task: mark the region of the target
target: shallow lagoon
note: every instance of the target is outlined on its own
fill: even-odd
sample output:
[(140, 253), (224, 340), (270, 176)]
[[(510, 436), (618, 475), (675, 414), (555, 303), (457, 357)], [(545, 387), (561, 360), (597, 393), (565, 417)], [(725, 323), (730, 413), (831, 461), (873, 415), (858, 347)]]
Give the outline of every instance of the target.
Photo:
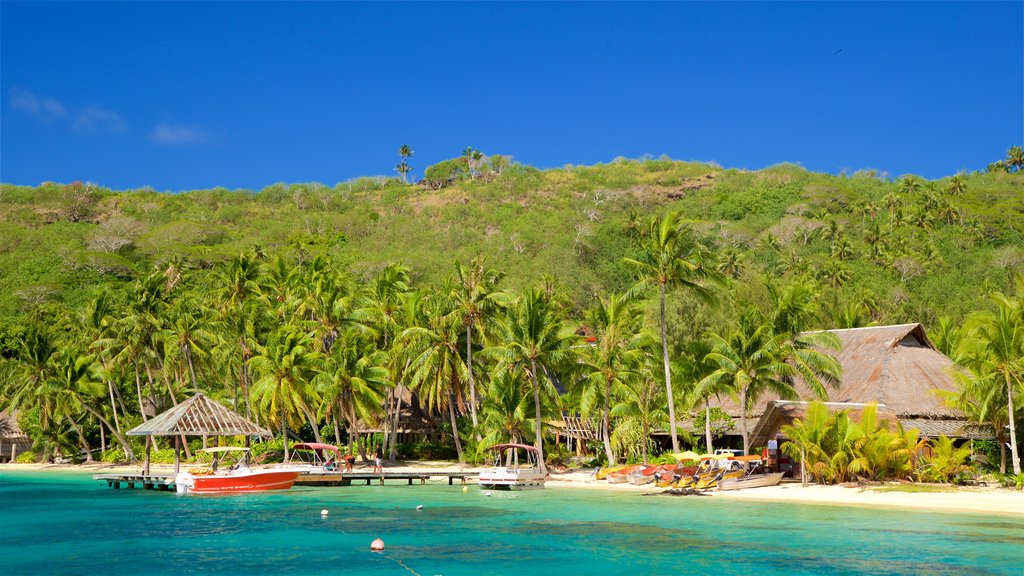
[[(445, 575), (677, 573), (753, 574), (1021, 574), (1024, 570), (1024, 518), (843, 507), (746, 502), (695, 497), (670, 497), (562, 488), (487, 496), (475, 486), (403, 485), (306, 488), (269, 494), (180, 498), (172, 493), (108, 488), (85, 473), (0, 472), (0, 572), (7, 574), (157, 575), (208, 574), (398, 574)], [(388, 544), (385, 554), (369, 553), (369, 543), (378, 536)]]

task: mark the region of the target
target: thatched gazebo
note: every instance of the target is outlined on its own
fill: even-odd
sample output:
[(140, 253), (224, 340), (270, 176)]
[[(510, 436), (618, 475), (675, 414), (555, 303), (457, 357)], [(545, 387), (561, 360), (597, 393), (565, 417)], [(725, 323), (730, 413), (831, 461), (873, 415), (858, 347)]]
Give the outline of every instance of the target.
[(267, 438), (272, 437), (272, 433), (198, 392), (195, 396), (184, 401), (127, 432), (128, 435), (146, 436), (146, 454), (144, 474), (150, 475), (150, 456), (151, 436), (175, 436), (175, 474), (179, 472), (180, 462), (181, 438), (185, 436), (258, 436)]

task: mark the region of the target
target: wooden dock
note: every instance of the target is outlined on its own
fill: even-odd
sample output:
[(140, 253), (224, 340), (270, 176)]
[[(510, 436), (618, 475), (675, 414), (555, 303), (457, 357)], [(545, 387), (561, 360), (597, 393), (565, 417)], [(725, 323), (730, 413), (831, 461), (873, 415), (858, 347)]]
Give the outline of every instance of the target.
[[(301, 474), (295, 484), (301, 486), (348, 486), (365, 483), (369, 487), (375, 480), (382, 486), (387, 481), (405, 481), (411, 486), (416, 479), (422, 485), (432, 478), (446, 478), (450, 486), (457, 478), (465, 486), (470, 478), (476, 477), (478, 473), (472, 472), (412, 471), (406, 472), (393, 472), (385, 471), (384, 473), (362, 472), (338, 472)], [(160, 474), (124, 473), (122, 474), (101, 474), (92, 476), (94, 480), (105, 481), (110, 488), (119, 489), (123, 486), (127, 488), (139, 488), (162, 491), (175, 491), (174, 476), (170, 474)]]
[(295, 485), (312, 486), (349, 486), (355, 484), (363, 483), (370, 486), (375, 480), (382, 486), (389, 480), (405, 480), (409, 486), (416, 480), (422, 485), (432, 478), (447, 478), (448, 485), (452, 485), (456, 479), (460, 480), (462, 485), (466, 485), (469, 478), (477, 476), (477, 473), (460, 472), (415, 471), (403, 472), (391, 472), (385, 471), (384, 473), (362, 472), (340, 472), (301, 474)]
[(174, 478), (172, 474), (157, 474), (145, 475), (141, 473), (138, 474), (102, 474), (93, 476), (93, 480), (98, 480), (107, 481), (108, 487), (119, 489), (124, 485), (128, 488), (134, 488), (139, 487), (144, 489), (166, 491), (175, 491)]

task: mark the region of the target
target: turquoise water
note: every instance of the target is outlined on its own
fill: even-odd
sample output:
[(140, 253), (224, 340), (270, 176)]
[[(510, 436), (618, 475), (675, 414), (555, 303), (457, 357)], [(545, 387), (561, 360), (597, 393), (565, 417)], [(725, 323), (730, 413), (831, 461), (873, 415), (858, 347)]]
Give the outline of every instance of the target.
[[(564, 489), (484, 495), (477, 487), (400, 485), (304, 488), (269, 494), (202, 497), (138, 490), (114, 490), (79, 473), (0, 472), (0, 573), (7, 575), (82, 575), (287, 574), (291, 576), (337, 574), (406, 575), (605, 574), (1024, 574), (1024, 518), (731, 501), (694, 497), (670, 497)], [(369, 543), (378, 536), (388, 545), (385, 554), (369, 553)]]

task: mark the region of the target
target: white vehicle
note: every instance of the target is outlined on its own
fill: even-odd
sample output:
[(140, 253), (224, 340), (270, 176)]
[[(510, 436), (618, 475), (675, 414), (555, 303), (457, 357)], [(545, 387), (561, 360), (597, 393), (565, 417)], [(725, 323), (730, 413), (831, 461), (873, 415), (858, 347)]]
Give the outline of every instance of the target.
[[(490, 489), (507, 490), (542, 489), (544, 486), (546, 475), (542, 473), (537, 463), (537, 450), (531, 446), (520, 444), (499, 444), (489, 448), (496, 451), (496, 457), (493, 467), (482, 468), (478, 478), (478, 485), (482, 488)], [(525, 450), (525, 459), (521, 462), (519, 458), (519, 450)]]

